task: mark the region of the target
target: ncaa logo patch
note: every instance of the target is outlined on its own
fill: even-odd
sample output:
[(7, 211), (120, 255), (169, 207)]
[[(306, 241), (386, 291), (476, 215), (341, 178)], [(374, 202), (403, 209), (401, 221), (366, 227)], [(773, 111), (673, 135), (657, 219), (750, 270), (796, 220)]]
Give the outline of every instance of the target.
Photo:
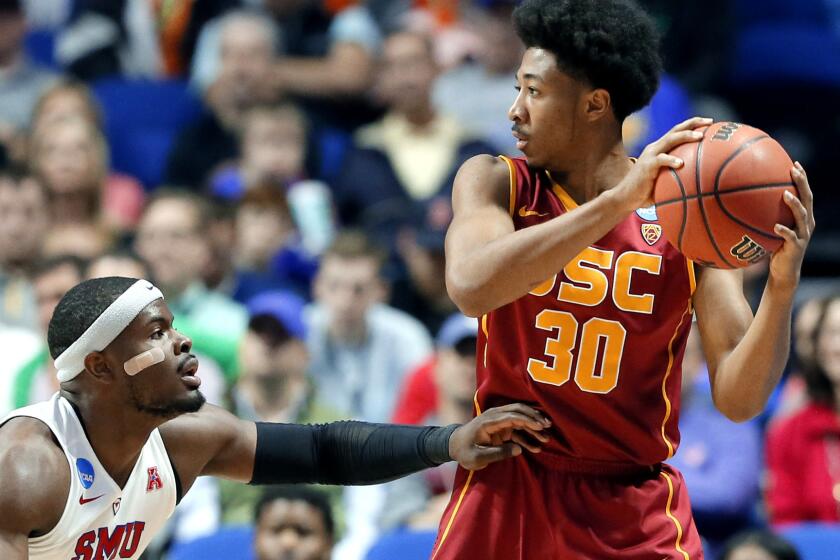
[(86, 459), (80, 458), (76, 460), (76, 465), (80, 481), (85, 489), (90, 489), (94, 482), (95, 476), (94, 469), (91, 463)]
[(658, 224), (646, 223), (641, 225), (641, 233), (643, 238), (648, 245), (652, 246), (660, 239), (662, 231), (661, 226)]
[(656, 213), (656, 209), (655, 205), (650, 205), (652, 206), (637, 209), (636, 212), (637, 215), (644, 220), (649, 221), (658, 221), (658, 217)]

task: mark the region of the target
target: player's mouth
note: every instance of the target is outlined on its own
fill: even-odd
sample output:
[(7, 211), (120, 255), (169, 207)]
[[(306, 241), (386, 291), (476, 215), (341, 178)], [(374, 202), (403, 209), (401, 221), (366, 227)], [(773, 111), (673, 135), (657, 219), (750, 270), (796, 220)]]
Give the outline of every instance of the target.
[(198, 360), (193, 356), (189, 356), (179, 369), (179, 371), (183, 383), (191, 390), (198, 389), (201, 383), (201, 379), (197, 376), (197, 372), (199, 364)]
[(517, 139), (516, 148), (522, 152), (528, 142), (528, 136), (515, 128), (512, 128), (512, 136)]

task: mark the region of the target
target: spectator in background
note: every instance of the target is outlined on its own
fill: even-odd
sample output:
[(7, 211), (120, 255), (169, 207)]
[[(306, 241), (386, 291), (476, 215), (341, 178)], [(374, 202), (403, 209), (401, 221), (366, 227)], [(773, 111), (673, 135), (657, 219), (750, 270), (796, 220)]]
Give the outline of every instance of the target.
[[(411, 373), (404, 386), (392, 420), (396, 423), (445, 425), (469, 421), (474, 412), (475, 373), (478, 320), (457, 313), (450, 316), (438, 332), (435, 355)], [(452, 491), (456, 469), (443, 466), (413, 475), (389, 484), (381, 521), (383, 531), (405, 526), (420, 530), (431, 530), (437, 528)]]
[(309, 297), (309, 287), (317, 268), (317, 262), (304, 251), (290, 213), (285, 192), (270, 183), (247, 190), (237, 206), (235, 217), (235, 244), (233, 250), (235, 257), (235, 272), (232, 289), (232, 298), (244, 303), (259, 293), (272, 290), (291, 290), (303, 297)]
[(800, 560), (800, 556), (792, 545), (780, 536), (767, 531), (753, 531), (737, 535), (727, 542), (718, 560)]
[(429, 38), (416, 33), (403, 31), (392, 34), (384, 42), (381, 68), (378, 83), (378, 93), (389, 109), (384, 118), (359, 130), (354, 137), (355, 146), (348, 153), (341, 173), (336, 182), (336, 199), (344, 222), (362, 227), (375, 236), (376, 240), (392, 242), (401, 225), (414, 222), (418, 217), (429, 220), (435, 226), (445, 228), (451, 218), (449, 203), (454, 175), (461, 164), (474, 155), (493, 151), (492, 147), (475, 139), (454, 119), (437, 113), (431, 101), (431, 88), (438, 72)]
[(384, 255), (362, 233), (346, 232), (339, 235), (323, 256), (314, 284), (315, 304), (308, 312), (308, 345), (312, 362), (311, 369), (318, 385), (318, 395), (325, 403), (352, 418), (375, 422), (384, 422), (391, 417), (399, 389), (406, 375), (431, 354), (431, 341), (427, 331), (416, 319), (384, 304), (386, 288), (380, 275)]
[[(444, 247), (446, 226), (433, 226), (424, 222), (414, 227), (406, 227), (401, 231), (397, 241), (397, 250), (404, 272), (396, 276), (391, 294), (391, 304), (420, 320), (430, 332), (437, 332), (446, 318), (458, 309), (448, 295), (445, 283), (445, 260)], [(442, 210), (448, 214), (448, 206)]]
[(694, 322), (689, 335), (682, 364), (682, 384), (679, 425), (681, 440), (678, 452), (670, 461), (684, 476), (689, 492), (692, 510), (699, 533), (705, 541), (707, 554), (712, 556), (724, 541), (739, 531), (749, 527), (759, 495), (759, 482), (761, 474), (761, 430), (757, 420), (734, 424), (717, 411), (712, 400), (710, 380), (704, 358), (698, 329)]
[(252, 107), (274, 101), (279, 97), (270, 84), (271, 68), (275, 61), (275, 50), (278, 32), (272, 20), (258, 12), (236, 10), (225, 14), (218, 23), (219, 49), (212, 54), (218, 58), (218, 72), (203, 94), (209, 112), (197, 122), (181, 132), (169, 155), (166, 174), (166, 183), (193, 189), (203, 188), (212, 171), (219, 165), (233, 160), (239, 155), (237, 136), (242, 130), (245, 116)]
[(69, 79), (62, 79), (46, 89), (38, 99), (34, 109), (31, 121), (31, 128), (36, 129), (50, 122), (73, 116), (77, 116), (87, 121), (99, 130), (103, 127), (101, 109), (90, 88), (85, 83)]
[[(300, 102), (318, 131), (326, 127), (338, 128), (348, 131), (376, 117), (365, 97), (372, 80), (373, 57), (380, 42), (380, 34), (375, 22), (364, 4), (353, 0), (336, 2), (325, 0), (263, 0), (261, 5), (282, 31), (278, 47), (281, 55), (273, 65), (270, 80), (275, 93)], [(207, 26), (199, 41), (199, 49), (193, 69), (193, 81), (204, 90), (215, 78), (218, 72), (215, 62), (219, 48), (219, 24)]]
[(499, 118), (488, 118), (488, 115), (505, 115), (512, 102), (514, 94), (512, 78), (520, 64), (523, 47), (511, 24), (511, 13), (517, 2), (511, 0), (483, 0), (476, 2), (476, 7), (465, 12), (464, 25), (475, 34), (480, 42), (473, 58), (463, 62), (438, 77), (434, 85), (433, 98), (435, 106), (441, 113), (456, 116), (463, 124), (486, 140), (504, 154), (517, 154), (516, 140), (511, 133), (509, 120)]
[(255, 535), (254, 540), (254, 556), (256, 560), (330, 560), (334, 541), (334, 523), (330, 503), (325, 495), (314, 489), (303, 486), (278, 486), (266, 488), (254, 512)]
[(158, 192), (152, 197), (141, 218), (135, 240), (135, 249), (148, 265), (154, 280), (166, 297), (168, 306), (178, 317), (178, 328), (192, 339), (196, 350), (209, 356), (219, 364), (230, 379), (234, 374), (238, 343), (247, 326), (247, 313), (243, 307), (221, 293), (209, 290), (201, 278), (211, 256), (210, 242), (207, 236), (207, 228), (210, 218), (209, 204), (201, 197), (188, 192), (164, 190)]
[(129, 251), (113, 251), (99, 255), (90, 262), (86, 270), (85, 279), (108, 277), (109, 276), (119, 276), (131, 278), (149, 278), (150, 274), (147, 266), (137, 255)]
[(48, 399), (59, 389), (54, 362), (50, 357), (46, 343), (49, 323), (56, 305), (67, 291), (82, 281), (86, 262), (76, 256), (59, 256), (40, 261), (31, 276), (36, 297), (38, 322), (37, 331), (40, 338), (40, 345), (14, 374), (14, 409)]
[(39, 125), (33, 131), (30, 149), (30, 165), (49, 190), (54, 229), (61, 230), (64, 226), (82, 224), (98, 224), (111, 231), (118, 233), (129, 231), (136, 225), (143, 207), (145, 194), (139, 182), (125, 175), (113, 175), (109, 173), (108, 148), (104, 136), (94, 123), (78, 113), (65, 116), (43, 116)]
[[(308, 374), (310, 359), (306, 344), (306, 329), (303, 319), (304, 300), (289, 292), (270, 292), (259, 295), (249, 302), (248, 309), (250, 316), (248, 327), (239, 347), (239, 368), (237, 381), (230, 391), (230, 410), (239, 417), (250, 421), (301, 423), (313, 423), (337, 420), (341, 417), (316, 399), (314, 385)], [(258, 487), (244, 487), (240, 484), (221, 482), (222, 513), (227, 524), (248, 522), (261, 491)], [(337, 501), (342, 493), (338, 488), (330, 496)]]
[(21, 132), (28, 127), (34, 106), (40, 94), (56, 80), (56, 75), (31, 63), (24, 54), (24, 39), (27, 27), (20, 0), (1, 0), (0, 5), (0, 144), (5, 145), (12, 154), (20, 153), (23, 145)]
[(0, 324), (13, 325), (31, 329), (38, 329), (35, 296), (28, 277), (41, 254), (48, 227), (49, 213), (45, 189), (35, 178), (8, 169), (0, 171)]
[(46, 258), (67, 255), (72, 255), (87, 260), (93, 259), (111, 250), (116, 240), (113, 233), (100, 223), (77, 223), (51, 227), (44, 242), (43, 255)]
[(776, 525), (796, 522), (815, 521), (840, 522), (840, 406), (840, 296), (836, 295), (821, 301), (819, 317), (814, 330), (813, 359), (803, 364), (804, 373), (809, 401), (803, 409), (777, 421), (768, 432), (766, 449), (768, 473), (767, 504), (770, 522)]
[(203, 0), (199, 2), (168, 2), (140, 0), (80, 0), (77, 4), (72, 20), (58, 37), (56, 45), (57, 60), (75, 76), (87, 81), (116, 76), (155, 78), (182, 76), (189, 67), (200, 28), (210, 19), (239, 4), (237, 0)]

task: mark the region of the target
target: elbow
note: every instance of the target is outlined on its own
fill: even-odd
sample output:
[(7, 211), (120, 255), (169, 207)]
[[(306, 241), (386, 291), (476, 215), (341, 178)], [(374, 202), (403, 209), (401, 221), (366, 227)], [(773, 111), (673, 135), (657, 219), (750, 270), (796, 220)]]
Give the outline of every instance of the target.
[(743, 423), (751, 420), (759, 415), (764, 410), (764, 403), (760, 403), (752, 402), (747, 399), (734, 399), (727, 401), (720, 399), (715, 399), (716, 408), (729, 420), (736, 423)]
[(474, 279), (471, 281), (469, 275), (448, 271), (446, 277), (446, 284), (448, 293), (450, 298), (465, 316), (478, 318), (492, 310), (492, 307), (488, 306), (483, 295), (481, 288)]

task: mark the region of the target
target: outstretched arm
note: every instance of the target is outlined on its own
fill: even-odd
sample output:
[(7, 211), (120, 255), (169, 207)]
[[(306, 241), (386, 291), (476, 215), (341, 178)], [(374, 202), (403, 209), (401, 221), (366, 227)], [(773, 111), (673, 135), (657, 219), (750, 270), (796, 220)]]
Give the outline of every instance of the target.
[(317, 425), (271, 424), (246, 422), (217, 407), (206, 406), (198, 413), (185, 416), (167, 423), (161, 430), (186, 490), (198, 475), (216, 475), (245, 482), (262, 483), (315, 482), (333, 484), (373, 484), (389, 480), (454, 459), (467, 469), (480, 469), (493, 462), (520, 454), (523, 447), (531, 451), (540, 450), (534, 440), (546, 441), (541, 432), (549, 423), (536, 411), (524, 405), (514, 404), (488, 410), (465, 425), (440, 428), (345, 422)]
[(798, 165), (790, 172), (802, 200), (786, 195), (784, 201), (791, 209), (796, 221), (795, 231), (780, 225), (776, 225), (776, 233), (785, 239), (783, 246), (771, 258), (769, 275), (758, 310), (754, 318), (744, 297), (740, 272), (709, 269), (703, 269), (700, 274), (695, 300), (699, 328), (708, 365), (714, 401), (718, 409), (732, 421), (745, 421), (761, 413), (778, 381), (788, 358), (792, 307), (804, 253), (814, 228), (813, 199), (804, 170)]

